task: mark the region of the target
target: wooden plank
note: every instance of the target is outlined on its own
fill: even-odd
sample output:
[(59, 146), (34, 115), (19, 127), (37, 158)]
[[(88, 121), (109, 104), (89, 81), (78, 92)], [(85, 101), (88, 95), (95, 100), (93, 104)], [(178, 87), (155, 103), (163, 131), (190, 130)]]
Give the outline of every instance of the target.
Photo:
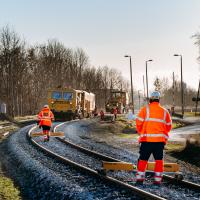
[(36, 137), (45, 135), (42, 133), (44, 132), (33, 132), (32, 134), (31, 132), (31, 137)]
[[(51, 132), (50, 131), (49, 136), (54, 137), (63, 137), (64, 136), (64, 132)], [(42, 136), (46, 135), (42, 132), (33, 132), (32, 134), (31, 132), (31, 137), (34, 137)]]
[[(179, 170), (179, 165), (176, 163), (164, 163), (164, 172), (178, 172)], [(155, 162), (148, 162), (147, 169), (147, 170), (152, 171), (154, 171), (155, 166)]]
[[(131, 163), (123, 162), (109, 162), (103, 161), (103, 169), (108, 170), (106, 171), (111, 170), (116, 171), (120, 170), (129, 171), (133, 171), (137, 169), (137, 166)], [(179, 165), (176, 163), (164, 163), (164, 172), (179, 172)], [(155, 163), (156, 162), (148, 162), (147, 169), (149, 171), (154, 171)]]
[(136, 167), (135, 165), (131, 163), (121, 162), (107, 162), (103, 161), (103, 168), (106, 170), (112, 170), (117, 171), (119, 170), (132, 171), (137, 168)]
[(64, 132), (50, 132), (50, 136), (53, 137), (51, 136), (58, 137), (63, 137), (64, 136)]

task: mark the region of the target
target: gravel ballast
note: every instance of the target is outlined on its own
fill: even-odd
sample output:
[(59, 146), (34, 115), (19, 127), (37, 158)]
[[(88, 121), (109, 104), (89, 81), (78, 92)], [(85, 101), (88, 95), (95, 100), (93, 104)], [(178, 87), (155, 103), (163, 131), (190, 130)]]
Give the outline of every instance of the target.
[(20, 187), (24, 199), (60, 199), (58, 200), (67, 199), (110, 199), (140, 199), (136, 196), (132, 195), (126, 191), (120, 188), (116, 188), (116, 186), (109, 185), (100, 179), (92, 177), (89, 175), (78, 171), (74, 169), (70, 166), (66, 166), (45, 155), (42, 153), (28, 142), (26, 136), (27, 131), (32, 127), (30, 126), (21, 129), (17, 132), (8, 138), (7, 141), (0, 145), (1, 151), (2, 162), (8, 171), (9, 175), (13, 178)]
[[(124, 149), (120, 149), (111, 147), (104, 143), (98, 143), (92, 140), (91, 133), (89, 129), (92, 121), (83, 120), (82, 121), (73, 123), (67, 123), (57, 128), (57, 130), (64, 131), (67, 139), (77, 144), (104, 154), (124, 161), (136, 163), (137, 162), (138, 154), (137, 152), (131, 152)], [(200, 192), (193, 191), (186, 188), (180, 187), (177, 185), (170, 184), (164, 181), (162, 187), (158, 188), (157, 186), (152, 185), (152, 179), (147, 179), (147, 180), (144, 186), (141, 186), (141, 189), (145, 189), (147, 191), (164, 197), (170, 199), (200, 199)], [(124, 181), (129, 180), (134, 180), (134, 173), (128, 173), (124, 172), (112, 173), (112, 172), (108, 174)], [(183, 167), (182, 171), (185, 179), (200, 184), (200, 176), (187, 171)], [(87, 165), (87, 160), (82, 160), (82, 159), (78, 162)]]
[[(89, 175), (74, 169), (70, 166), (66, 166), (45, 155), (27, 141), (26, 134), (31, 127), (31, 125), (20, 130), (8, 138), (7, 141), (0, 145), (0, 153), (3, 158), (3, 163), (6, 167), (10, 176), (13, 177), (17, 184), (20, 186), (24, 199), (105, 199), (140, 199), (138, 197), (128, 194), (128, 192), (114, 186), (109, 186), (100, 179), (94, 178)], [(138, 153), (129, 151), (125, 149), (115, 148), (104, 143), (100, 143), (92, 140), (90, 129), (90, 125), (94, 122), (87, 120), (83, 120), (76, 122), (69, 122), (59, 127), (57, 130), (62, 131), (64, 130), (66, 138), (68, 138), (73, 142), (80, 145), (124, 161), (137, 163)], [(72, 148), (62, 143), (54, 138), (50, 138), (50, 142), (44, 143), (41, 137), (36, 138), (36, 140), (47, 148), (57, 153), (74, 161), (94, 169), (101, 167), (101, 161), (97, 159)], [(153, 186), (150, 177), (143, 186), (140, 186), (140, 188), (152, 193), (157, 194), (168, 199), (200, 199), (200, 193), (188, 189), (165, 183), (161, 187)], [(130, 180), (129, 184), (134, 184), (134, 173), (119, 172), (117, 173), (109, 172), (109, 175), (124, 181)], [(195, 182), (200, 183), (200, 177), (191, 173), (189, 177), (186, 173), (185, 178)]]

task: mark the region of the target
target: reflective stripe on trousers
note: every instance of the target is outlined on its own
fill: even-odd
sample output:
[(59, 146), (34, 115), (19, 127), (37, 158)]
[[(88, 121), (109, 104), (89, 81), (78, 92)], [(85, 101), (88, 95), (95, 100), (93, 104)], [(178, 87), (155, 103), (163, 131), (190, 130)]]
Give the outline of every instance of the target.
[(160, 172), (155, 172), (154, 181), (157, 182), (161, 182), (162, 180), (162, 173)]
[(139, 180), (144, 180), (145, 178), (145, 172), (137, 171), (136, 175), (136, 179)]

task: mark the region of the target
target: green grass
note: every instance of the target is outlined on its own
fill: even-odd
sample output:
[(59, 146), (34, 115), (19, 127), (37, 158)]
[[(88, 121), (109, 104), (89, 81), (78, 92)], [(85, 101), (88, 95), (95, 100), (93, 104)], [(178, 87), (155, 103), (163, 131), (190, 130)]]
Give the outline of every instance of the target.
[(185, 146), (184, 144), (178, 143), (168, 142), (166, 146), (165, 147), (166, 152), (170, 152), (179, 151), (183, 150)]
[(122, 133), (118, 135), (121, 139), (122, 138), (133, 139), (138, 137), (138, 134), (124, 134)]
[(9, 178), (3, 177), (0, 176), (0, 199), (5, 200), (21, 200), (20, 193), (18, 189), (16, 189), (13, 183)]
[[(195, 112), (185, 112), (184, 115), (186, 117), (195, 117)], [(199, 116), (198, 112), (197, 115)]]
[[(0, 165), (0, 200), (21, 200), (20, 193), (18, 189), (16, 188), (11, 179), (7, 178), (2, 171), (1, 166), (1, 162)], [(17, 127), (13, 125), (9, 125), (11, 126), (1, 129), (0, 130), (0, 144), (6, 137), (3, 136), (3, 132), (4, 133), (8, 131), (10, 132), (18, 129), (17, 128)], [(7, 123), (7, 121), (0, 121), (1, 124)]]
[[(184, 117), (198, 117), (200, 116), (200, 115), (199, 111), (196, 116), (195, 116), (195, 112), (184, 112)], [(183, 114), (180, 112), (175, 112), (178, 114)]]
[(34, 120), (32, 119), (37, 119), (37, 116), (35, 115), (32, 115), (28, 116), (16, 116), (14, 119), (19, 122), (23, 121)]
[(172, 129), (174, 129), (179, 128), (184, 126), (184, 124), (179, 122), (173, 122), (172, 125)]

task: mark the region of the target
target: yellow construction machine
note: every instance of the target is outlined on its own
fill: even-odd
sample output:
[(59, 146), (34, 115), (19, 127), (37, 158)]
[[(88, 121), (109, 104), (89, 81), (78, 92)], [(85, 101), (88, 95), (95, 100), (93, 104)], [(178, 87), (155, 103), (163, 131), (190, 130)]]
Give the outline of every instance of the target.
[(126, 113), (128, 108), (128, 93), (124, 91), (118, 90), (111, 90), (110, 95), (110, 97), (107, 103), (106, 104), (106, 112), (108, 112), (113, 113), (113, 109), (116, 108), (118, 113), (119, 114)]
[(92, 93), (81, 90), (77, 90), (70, 88), (56, 88), (58, 89), (53, 89), (48, 91), (48, 104), (50, 108), (54, 114), (55, 118), (56, 121), (71, 120), (76, 118), (77, 117), (79, 118), (88, 117), (91, 115), (95, 108), (95, 95)]

